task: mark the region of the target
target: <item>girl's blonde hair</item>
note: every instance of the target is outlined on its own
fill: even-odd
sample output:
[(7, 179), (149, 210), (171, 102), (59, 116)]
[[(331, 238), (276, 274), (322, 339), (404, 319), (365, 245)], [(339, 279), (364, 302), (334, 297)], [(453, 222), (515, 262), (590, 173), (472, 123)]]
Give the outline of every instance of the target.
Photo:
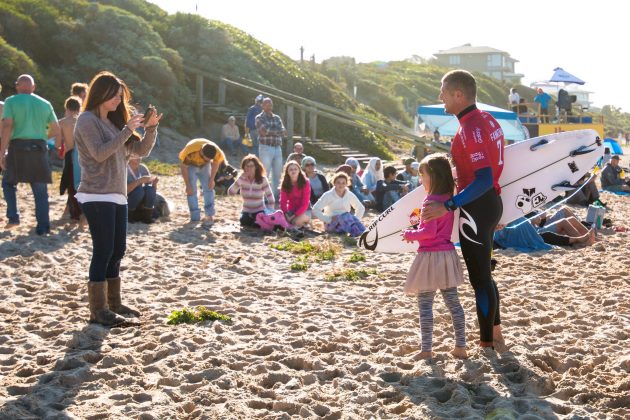
[(452, 175), (451, 162), (448, 156), (442, 153), (435, 153), (424, 157), (420, 163), (419, 170), (424, 172), (429, 176), (431, 185), (430, 186), (431, 190), (426, 193), (441, 195), (445, 194), (452, 195), (454, 189), (455, 183)]

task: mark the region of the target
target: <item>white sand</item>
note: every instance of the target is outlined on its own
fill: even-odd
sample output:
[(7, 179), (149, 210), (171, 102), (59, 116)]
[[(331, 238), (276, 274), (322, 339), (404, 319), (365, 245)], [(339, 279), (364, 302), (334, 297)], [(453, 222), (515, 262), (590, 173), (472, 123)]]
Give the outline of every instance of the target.
[[(465, 283), (460, 294), (466, 312), (470, 359), (462, 362), (447, 354), (454, 343), (449, 316), (440, 296), (435, 302), (434, 361), (413, 362), (412, 356), (418, 351), (419, 333), (415, 301), (402, 295), (404, 277), (414, 255), (367, 254), (366, 263), (347, 262), (354, 249), (346, 246), (334, 262), (312, 263), (307, 272), (292, 272), (289, 267), (296, 256), (268, 247), (282, 238), (240, 232), (236, 222), (240, 199), (218, 197), (218, 222), (210, 231), (188, 223), (181, 179), (162, 177), (159, 187), (177, 206), (171, 220), (151, 225), (130, 225), (122, 275), (125, 300), (143, 311), (142, 327), (108, 329), (86, 323), (88, 316), (86, 284), (91, 248), (90, 234), (64, 222), (54, 222), (51, 236), (40, 238), (33, 233), (34, 217), (28, 186), (21, 186), (18, 194), (23, 224), (13, 232), (0, 232), (0, 419), (35, 418), (226, 418), (288, 418), (295, 417), (352, 418), (628, 418), (630, 414), (630, 369), (629, 234), (603, 230), (595, 247), (555, 250), (540, 254), (521, 254), (511, 251), (495, 252), (500, 264), (494, 274), (500, 289), (504, 333), (512, 351), (499, 357), (478, 352), (475, 343), (478, 336), (472, 288)], [(165, 324), (171, 310), (200, 305), (232, 316), (234, 323), (208, 322), (197, 326)], [(356, 283), (323, 281), (332, 270), (350, 267), (376, 269), (377, 275)], [(603, 194), (615, 225), (629, 224), (628, 198)], [(51, 219), (59, 220), (65, 200), (51, 193)], [(339, 238), (324, 235), (310, 240), (343, 244)]]

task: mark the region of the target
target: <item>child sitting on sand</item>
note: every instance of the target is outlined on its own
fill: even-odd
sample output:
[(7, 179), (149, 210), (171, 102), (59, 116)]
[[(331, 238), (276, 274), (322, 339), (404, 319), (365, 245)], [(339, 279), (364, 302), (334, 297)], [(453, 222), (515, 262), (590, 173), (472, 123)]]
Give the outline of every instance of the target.
[[(439, 289), (451, 314), (455, 335), (455, 348), (451, 353), (458, 358), (466, 358), (465, 315), (458, 298), (457, 286), (463, 283), (463, 273), (459, 258), (453, 244), (450, 240), (454, 221), (454, 212), (449, 212), (444, 215), (428, 222), (421, 222), (416, 229), (406, 229), (401, 236), (408, 242), (419, 241), (419, 246), (417, 255), (408, 273), (404, 289), (405, 294), (418, 296), (419, 313), (421, 332), (421, 352), (416, 356), (422, 359), (428, 359), (432, 357), (433, 316), (432, 307), (436, 291)], [(445, 202), (451, 198), (454, 187), (454, 182), (449, 161), (445, 154), (433, 154), (424, 158), (420, 164), (420, 172), (423, 186), (427, 192), (425, 200)], [(418, 208), (422, 208), (421, 202)]]
[[(334, 175), (332, 180), (334, 188), (324, 193), (315, 204), (312, 210), (313, 215), (323, 221), (325, 224), (327, 232), (348, 233), (354, 237), (361, 235), (365, 230), (365, 226), (361, 223), (360, 219), (363, 215), (365, 210), (364, 206), (354, 194), (348, 189), (349, 177), (346, 173), (339, 172)], [(349, 212), (354, 208), (355, 214)]]

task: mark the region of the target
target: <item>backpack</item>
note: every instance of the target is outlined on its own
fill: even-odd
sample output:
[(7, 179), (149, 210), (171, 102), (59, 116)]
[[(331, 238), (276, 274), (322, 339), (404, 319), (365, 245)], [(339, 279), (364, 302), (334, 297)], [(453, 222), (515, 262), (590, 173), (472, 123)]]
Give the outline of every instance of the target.
[(286, 220), (284, 214), (281, 210), (277, 210), (271, 213), (260, 212), (256, 216), (256, 222), (260, 227), (261, 230), (268, 231), (272, 231), (278, 229), (286, 230), (292, 227)]

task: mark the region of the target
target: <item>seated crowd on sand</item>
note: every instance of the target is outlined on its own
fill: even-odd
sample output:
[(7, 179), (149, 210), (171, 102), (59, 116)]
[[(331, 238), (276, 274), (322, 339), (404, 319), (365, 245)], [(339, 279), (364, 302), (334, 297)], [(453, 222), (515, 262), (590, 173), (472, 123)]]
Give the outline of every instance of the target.
[[(455, 186), (449, 157), (443, 154), (428, 155), (419, 162), (413, 157), (403, 158), (401, 171), (373, 156), (363, 168), (359, 159), (350, 157), (328, 177), (318, 169), (316, 158), (305, 153), (302, 143), (296, 143), (285, 161), (282, 148), (287, 132), (279, 115), (273, 113), (273, 101), (259, 94), (248, 111), (242, 136), (234, 118), (229, 118), (218, 142), (203, 138), (194, 138), (185, 144), (178, 155), (191, 223), (199, 223), (208, 228), (213, 225), (216, 211), (215, 191), (242, 199), (240, 215), (234, 215), (244, 229), (281, 230), (299, 239), (312, 229), (313, 219), (320, 219), (326, 232), (358, 237), (367, 230), (362, 220), (367, 207), (380, 213), (421, 185), (428, 191), (423, 204), (423, 218), (428, 205), (440, 209), (446, 214), (434, 214), (412, 229), (403, 231), (403, 240), (420, 243), (416, 260), (409, 271), (405, 291), (418, 296), (423, 332), (421, 359), (431, 357), (432, 305), (436, 290), (440, 290), (451, 312), (456, 336), (455, 357), (466, 357), (463, 312), (457, 296), (457, 287), (464, 281), (459, 257), (450, 239), (455, 216), (444, 204), (454, 205), (451, 197)], [(96, 75), (89, 84), (73, 84), (71, 95), (65, 102), (65, 116), (58, 121), (50, 102), (34, 94), (35, 82), (30, 75), (19, 75), (16, 84), (17, 94), (7, 99), (3, 112), (0, 165), (4, 172), (2, 186), (7, 206), (8, 230), (20, 224), (16, 201), (17, 183), (30, 183), (33, 191), (38, 235), (50, 234), (47, 185), (52, 182), (46, 139), (53, 138), (64, 164), (60, 192), (69, 194), (66, 209), (72, 220), (88, 224), (93, 246), (88, 285), (90, 321), (108, 326), (122, 325), (131, 321), (119, 315), (141, 315), (137, 310), (122, 304), (120, 266), (126, 248), (127, 222), (151, 223), (170, 212), (166, 198), (158, 193), (159, 180), (141, 161), (151, 153), (157, 141), (158, 126), (163, 116), (151, 104), (143, 111), (130, 105), (130, 91), (123, 81), (105, 70)], [(562, 208), (553, 217), (539, 215), (526, 224), (547, 242), (559, 245), (591, 244), (595, 241), (593, 229), (582, 224), (568, 208)], [(486, 315), (482, 346), (504, 346), (500, 325)], [(38, 110), (30, 120), (24, 121), (26, 108)], [(229, 164), (228, 157), (238, 159), (242, 155), (237, 169)], [(427, 255), (436, 252), (439, 259), (429, 261)], [(619, 178), (618, 170), (606, 170)], [(452, 276), (436, 275), (438, 271)]]

